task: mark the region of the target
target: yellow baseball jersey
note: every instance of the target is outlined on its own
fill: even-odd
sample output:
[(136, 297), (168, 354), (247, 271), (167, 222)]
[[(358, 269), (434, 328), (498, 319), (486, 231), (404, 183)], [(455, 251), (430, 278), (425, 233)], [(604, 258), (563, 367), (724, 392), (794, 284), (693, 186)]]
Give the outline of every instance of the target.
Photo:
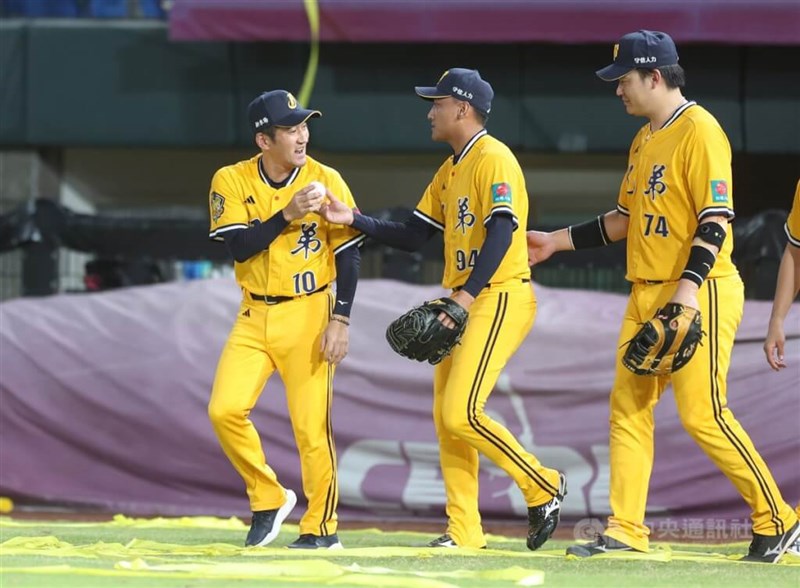
[[(334, 254), (361, 241), (365, 237), (350, 227), (330, 224), (317, 214), (309, 213), (305, 217), (292, 221), (264, 251), (243, 262), (235, 262), (235, 277), (240, 286), (251, 293), (275, 296), (295, 296), (312, 292), (333, 281), (336, 275)], [(256, 221), (264, 222), (288, 204), (296, 192), (313, 181), (320, 181), (343, 202), (352, 208), (356, 207), (353, 197), (347, 185), (337, 171), (307, 156), (307, 164), (293, 171), (285, 185), (277, 189), (271, 186), (261, 167), (261, 154), (221, 169), (213, 176), (209, 199), (211, 224), (209, 238), (222, 241), (226, 232), (248, 228)]]
[(527, 257), (525, 231), (516, 230), (520, 223), (527, 224), (528, 210), (528, 197), (524, 177), (517, 159), (508, 147), (482, 130), (471, 139), (460, 155), (448, 158), (438, 170), (415, 209), (414, 214), (443, 232), (445, 264), (442, 285), (448, 289), (463, 286), (469, 277), (486, 236), (485, 224), (496, 214), (510, 215), (514, 223), (514, 231), (509, 249), (489, 283), (501, 283), (514, 278), (528, 278), (530, 274)]
[(796, 247), (800, 247), (800, 180), (798, 182), (791, 211), (785, 225), (785, 229), (789, 242)]
[[(715, 117), (691, 100), (679, 108), (659, 130), (652, 132), (648, 123), (637, 133), (631, 145), (627, 171), (620, 188), (617, 210), (630, 218), (627, 236), (627, 279), (632, 282), (678, 280), (687, 262), (697, 226), (702, 219), (709, 216), (726, 216), (729, 221), (734, 218), (730, 143)], [(738, 273), (730, 257), (733, 247), (733, 232), (730, 228), (708, 278), (716, 278)]]

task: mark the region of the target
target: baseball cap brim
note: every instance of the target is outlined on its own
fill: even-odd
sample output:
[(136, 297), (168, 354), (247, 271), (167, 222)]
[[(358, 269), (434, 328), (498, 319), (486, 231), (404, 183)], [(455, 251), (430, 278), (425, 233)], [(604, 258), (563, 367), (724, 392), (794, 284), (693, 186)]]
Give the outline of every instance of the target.
[(447, 98), (452, 96), (449, 94), (444, 94), (439, 90), (435, 87), (421, 87), (419, 86), (414, 88), (417, 95), (425, 99), (430, 100)]
[(315, 110), (301, 109), (299, 108), (294, 110), (288, 115), (279, 120), (275, 121), (273, 126), (284, 127), (291, 127), (299, 125), (313, 117), (322, 117), (322, 112)]
[(596, 74), (601, 80), (609, 82), (618, 80), (634, 69), (614, 63), (606, 67), (596, 71)]

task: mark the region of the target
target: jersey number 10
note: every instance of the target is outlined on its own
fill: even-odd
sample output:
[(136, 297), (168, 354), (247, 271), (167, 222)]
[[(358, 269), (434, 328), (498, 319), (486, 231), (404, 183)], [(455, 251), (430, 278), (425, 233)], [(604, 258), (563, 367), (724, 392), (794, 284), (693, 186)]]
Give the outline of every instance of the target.
[(309, 293), (316, 291), (316, 282), (314, 273), (310, 271), (299, 273), (293, 275), (294, 290), (296, 294)]
[(658, 234), (664, 237), (668, 236), (669, 232), (666, 219), (663, 215), (657, 215), (645, 213), (646, 223), (643, 235), (648, 236), (652, 233)]

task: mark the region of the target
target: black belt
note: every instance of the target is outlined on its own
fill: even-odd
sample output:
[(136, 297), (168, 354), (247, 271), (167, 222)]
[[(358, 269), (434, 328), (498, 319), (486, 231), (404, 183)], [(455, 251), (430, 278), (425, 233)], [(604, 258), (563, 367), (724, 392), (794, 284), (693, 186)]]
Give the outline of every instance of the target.
[(268, 305), (274, 305), (279, 303), (314, 294), (324, 291), (327, 287), (327, 284), (314, 291), (297, 296), (279, 296), (261, 295), (248, 292), (248, 294), (252, 300), (257, 301), (264, 302)]
[[(642, 280), (641, 283), (648, 285), (653, 285), (671, 283), (677, 282), (679, 280)], [(712, 280), (717, 278), (708, 278), (705, 280)]]
[[(453, 292), (455, 292), (459, 291), (464, 288), (462, 287), (464, 286), (458, 286), (453, 288)], [(524, 278), (522, 280), (521, 278), (521, 283), (529, 283), (531, 279)], [(489, 289), (491, 288), (493, 284), (489, 283), (481, 289)], [(500, 285), (504, 283), (499, 283), (495, 285)]]

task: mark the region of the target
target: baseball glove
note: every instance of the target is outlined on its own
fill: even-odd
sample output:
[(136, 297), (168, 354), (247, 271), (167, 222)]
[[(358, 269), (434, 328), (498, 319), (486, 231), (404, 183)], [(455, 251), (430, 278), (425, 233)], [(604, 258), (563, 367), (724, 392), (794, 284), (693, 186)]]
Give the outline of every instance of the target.
[[(420, 306), (413, 308), (392, 322), (386, 330), (386, 338), (393, 350), (402, 356), (419, 361), (426, 361), (434, 365), (442, 361), (460, 341), (466, 326), (468, 314), (464, 308), (452, 299), (444, 297), (426, 302)], [(437, 319), (442, 311), (455, 322), (455, 328), (448, 328)]]
[(630, 340), (622, 361), (626, 368), (639, 375), (668, 375), (675, 372), (687, 364), (694, 354), (703, 337), (701, 311), (675, 303), (669, 303), (655, 313), (655, 317), (643, 324), (637, 334)]

